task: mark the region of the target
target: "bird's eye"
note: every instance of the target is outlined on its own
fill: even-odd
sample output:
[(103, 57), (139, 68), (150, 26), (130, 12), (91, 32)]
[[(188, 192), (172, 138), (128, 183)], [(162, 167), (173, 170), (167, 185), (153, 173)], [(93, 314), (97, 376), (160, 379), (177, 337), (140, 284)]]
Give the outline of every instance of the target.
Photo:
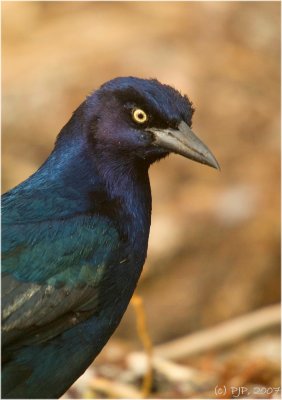
[(134, 121), (140, 124), (141, 124), (145, 123), (148, 119), (148, 117), (146, 113), (141, 109), (136, 108), (132, 110), (132, 116)]

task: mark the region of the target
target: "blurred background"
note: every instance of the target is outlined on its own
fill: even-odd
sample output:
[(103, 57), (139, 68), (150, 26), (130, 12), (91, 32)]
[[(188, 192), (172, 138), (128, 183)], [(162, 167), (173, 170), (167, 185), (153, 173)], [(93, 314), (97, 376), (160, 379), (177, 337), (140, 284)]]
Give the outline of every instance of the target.
[[(2, 2), (2, 192), (7, 191), (33, 173), (50, 153), (57, 134), (86, 95), (106, 81), (117, 76), (155, 77), (187, 94), (196, 108), (192, 128), (212, 150), (221, 165), (221, 173), (174, 155), (151, 168), (153, 211), (148, 257), (137, 291), (143, 300), (144, 308), (130, 305), (118, 329), (95, 363), (64, 397), (68, 398), (121, 397), (227, 398), (236, 397), (230, 388), (242, 386), (262, 388), (260, 392), (250, 392), (249, 397), (275, 398), (277, 391), (266, 393), (266, 389), (278, 387), (280, 372), (279, 330), (275, 312), (274, 322), (269, 317), (280, 297), (280, 2), (36, 2)], [(211, 345), (208, 349), (186, 352), (184, 344), (200, 332), (206, 332), (208, 338), (217, 339), (212, 327), (220, 326), (224, 334), (225, 324), (235, 323), (241, 334), (239, 339)], [(146, 359), (142, 358), (144, 335), (151, 340), (160, 359), (153, 361), (153, 375), (148, 377)], [(179, 347), (174, 355), (166, 349), (172, 342)], [(136, 329), (136, 318), (141, 322), (144, 312), (147, 323)], [(227, 391), (216, 393), (214, 388), (218, 385)], [(258, 325), (253, 325), (252, 315), (257, 315)], [(143, 376), (147, 377), (147, 389), (144, 389)], [(261, 309), (263, 314), (252, 314)]]

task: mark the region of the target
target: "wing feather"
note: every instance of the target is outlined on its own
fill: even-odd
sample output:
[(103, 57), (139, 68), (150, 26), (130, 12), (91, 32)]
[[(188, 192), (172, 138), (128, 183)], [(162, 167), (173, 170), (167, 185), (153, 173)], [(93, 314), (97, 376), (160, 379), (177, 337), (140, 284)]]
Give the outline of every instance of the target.
[(119, 256), (119, 236), (117, 231), (107, 218), (97, 216), (77, 216), (70, 221), (70, 218), (36, 223), (15, 224), (7, 223), (3, 227), (2, 289), (2, 341), (3, 345), (13, 346), (22, 343), (38, 342), (54, 336), (71, 326), (76, 324), (99, 311), (99, 284), (105, 277), (107, 273), (107, 266), (118, 260)]

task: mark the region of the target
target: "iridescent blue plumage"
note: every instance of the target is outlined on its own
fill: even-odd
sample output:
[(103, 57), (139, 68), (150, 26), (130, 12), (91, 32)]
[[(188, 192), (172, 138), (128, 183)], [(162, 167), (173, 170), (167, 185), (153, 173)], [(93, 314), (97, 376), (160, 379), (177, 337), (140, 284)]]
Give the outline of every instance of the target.
[[(194, 160), (217, 167), (217, 163), (209, 151), (189, 129), (193, 111), (188, 98), (182, 96), (175, 90), (154, 80), (146, 80), (131, 77), (113, 79), (91, 95), (76, 111), (60, 133), (53, 151), (47, 160), (34, 175), (3, 196), (2, 203), (2, 318), (2, 396), (8, 398), (57, 398), (80, 376), (101, 350), (117, 326), (129, 302), (137, 283), (146, 257), (151, 215), (151, 198), (148, 170), (151, 163), (174, 151)], [(147, 119), (141, 123), (135, 119), (133, 110), (142, 110)]]

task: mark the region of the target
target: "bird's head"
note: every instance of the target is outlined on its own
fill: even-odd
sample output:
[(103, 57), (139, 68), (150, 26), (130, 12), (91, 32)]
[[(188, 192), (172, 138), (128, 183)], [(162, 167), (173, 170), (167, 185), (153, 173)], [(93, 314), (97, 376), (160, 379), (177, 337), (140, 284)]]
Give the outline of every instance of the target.
[(126, 157), (146, 160), (151, 163), (165, 156), (171, 152), (179, 154), (190, 159), (216, 168), (220, 168), (210, 149), (191, 131), (192, 117), (194, 110), (187, 96), (182, 96), (177, 90), (154, 79), (149, 80), (131, 77), (120, 77), (107, 82), (86, 99), (85, 106), (86, 118), (88, 122), (88, 130), (94, 141), (101, 151), (114, 151), (126, 155)]

